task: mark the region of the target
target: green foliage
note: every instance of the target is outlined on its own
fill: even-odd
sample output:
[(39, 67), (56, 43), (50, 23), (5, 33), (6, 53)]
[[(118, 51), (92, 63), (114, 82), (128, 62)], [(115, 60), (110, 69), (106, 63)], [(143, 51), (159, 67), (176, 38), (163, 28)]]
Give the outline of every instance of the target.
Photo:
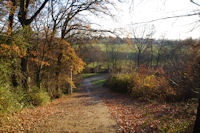
[[(48, 94), (52, 100), (53, 99), (54, 99), (62, 97), (63, 95), (68, 93), (68, 89), (66, 88), (64, 89), (63, 87), (62, 89), (60, 88), (57, 89), (53, 88), (52, 89), (48, 89)], [(65, 85), (69, 88), (71, 86), (68, 84)]]
[(6, 113), (16, 111), (22, 108), (22, 104), (20, 102), (20, 98), (22, 97), (17, 94), (13, 93), (10, 89), (9, 85), (1, 85), (0, 88), (0, 113)]
[(119, 75), (115, 75), (109, 78), (105, 84), (105, 86), (108, 86), (111, 90), (122, 93), (126, 93), (128, 92), (128, 88), (129, 88), (131, 81), (130, 83), (131, 79), (130, 81), (130, 75), (126, 74), (128, 75), (124, 74), (117, 74)]
[(2, 60), (4, 59), (0, 59), (0, 83), (1, 85), (7, 83), (5, 82), (9, 81), (9, 75), (11, 75), (10, 63), (8, 63), (4, 61)]
[(23, 89), (19, 87), (15, 88), (17, 90), (13, 90), (13, 88), (8, 85), (4, 85), (0, 86), (0, 113), (7, 113), (14, 112), (26, 107), (32, 106), (36, 106), (43, 105), (49, 102), (50, 100), (50, 98), (48, 94), (45, 90), (46, 89), (40, 89), (36, 87), (31, 88), (29, 92), (26, 92), (22, 90)]
[(40, 89), (36, 87), (32, 87), (34, 88), (31, 88), (30, 93), (29, 91), (26, 97), (27, 98), (27, 102), (31, 102), (29, 104), (36, 106), (43, 105), (49, 102), (50, 100), (50, 98), (48, 94), (45, 90), (46, 89), (40, 88)]
[(81, 75), (83, 76), (81, 77), (85, 78), (89, 78), (102, 75), (102, 73), (86, 73)]
[(63, 96), (64, 94), (63, 90), (64, 91), (65, 90), (58, 88), (57, 92), (56, 90), (53, 98), (59, 98)]

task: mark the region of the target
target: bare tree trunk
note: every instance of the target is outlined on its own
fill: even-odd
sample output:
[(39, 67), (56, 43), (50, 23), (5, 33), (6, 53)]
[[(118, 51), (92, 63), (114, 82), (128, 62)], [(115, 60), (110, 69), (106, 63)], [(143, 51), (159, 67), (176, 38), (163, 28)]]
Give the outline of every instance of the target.
[(28, 76), (27, 71), (28, 61), (28, 57), (26, 56), (24, 57), (22, 57), (21, 60), (21, 70), (24, 77), (23, 76), (22, 82), (23, 88), (26, 89), (28, 88), (28, 83), (27, 82)]
[(40, 82), (41, 82), (40, 78), (40, 74), (41, 70), (40, 68), (41, 67), (37, 68), (36, 77), (36, 84), (39, 89), (40, 87)]
[(108, 61), (107, 64), (108, 74), (110, 71), (110, 66)]
[(151, 62), (150, 66), (153, 67), (153, 45), (151, 43)]
[(160, 59), (160, 55), (159, 52), (157, 58), (156, 63), (156, 67), (158, 67)]
[(63, 56), (62, 52), (58, 55), (57, 60), (57, 64), (56, 77), (57, 83), (56, 88), (56, 90), (57, 92), (60, 87), (59, 84), (59, 77), (61, 69), (61, 64), (62, 64), (61, 60)]
[(13, 72), (11, 76), (11, 79), (13, 87), (17, 87), (18, 86), (17, 77), (15, 73), (16, 68), (15, 64), (12, 63), (11, 66), (13, 70)]
[(141, 51), (139, 49), (137, 59), (137, 65), (139, 69), (140, 66), (140, 57)]

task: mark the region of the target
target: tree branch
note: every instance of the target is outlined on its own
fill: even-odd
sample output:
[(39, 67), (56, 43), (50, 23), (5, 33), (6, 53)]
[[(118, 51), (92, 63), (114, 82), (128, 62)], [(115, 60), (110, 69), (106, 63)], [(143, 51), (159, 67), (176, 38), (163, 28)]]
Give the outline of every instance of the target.
[(200, 6), (200, 4), (197, 3), (192, 0), (189, 1), (198, 6)]
[(182, 15), (178, 15), (166, 17), (156, 19), (148, 21), (139, 22), (137, 23), (133, 23), (132, 25), (142, 24), (151, 23), (157, 21), (169, 19), (175, 18), (188, 17), (198, 15), (200, 15), (200, 12), (196, 12), (198, 13), (194, 13)]
[(46, 4), (49, 0), (45, 0), (41, 6), (40, 7), (31, 18), (27, 20), (28, 22), (29, 25), (33, 20), (34, 18), (35, 20), (35, 18), (45, 6)]

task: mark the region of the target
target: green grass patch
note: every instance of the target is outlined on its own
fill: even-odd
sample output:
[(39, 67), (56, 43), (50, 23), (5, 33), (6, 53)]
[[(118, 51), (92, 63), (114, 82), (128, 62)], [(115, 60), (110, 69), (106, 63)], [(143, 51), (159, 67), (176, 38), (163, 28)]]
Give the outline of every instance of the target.
[(104, 75), (103, 73), (84, 73), (86, 74), (81, 74), (82, 76), (82, 78), (91, 78), (92, 77)]
[(91, 63), (90, 63), (86, 66), (89, 68), (95, 68), (97, 66), (97, 62), (93, 62)]
[(101, 79), (103, 80), (98, 80), (92, 81), (92, 85), (98, 87), (99, 87), (103, 86), (106, 81), (106, 79)]

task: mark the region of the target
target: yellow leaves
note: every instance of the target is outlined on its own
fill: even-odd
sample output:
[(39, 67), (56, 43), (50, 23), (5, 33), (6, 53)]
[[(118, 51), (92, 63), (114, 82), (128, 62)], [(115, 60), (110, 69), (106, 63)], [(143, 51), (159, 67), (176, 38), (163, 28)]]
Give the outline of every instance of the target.
[(70, 43), (64, 40), (61, 40), (60, 44), (66, 46), (70, 47)]
[(47, 62), (38, 60), (37, 58), (29, 58), (29, 60), (40, 64), (45, 66), (49, 66), (51, 65)]
[(166, 93), (169, 95), (176, 96), (176, 92), (174, 88), (169, 87), (166, 89)]
[(61, 45), (63, 45), (64, 46), (62, 50), (63, 56), (64, 57), (62, 61), (63, 61), (64, 64), (67, 64), (66, 68), (67, 67), (73, 66), (73, 74), (77, 74), (83, 70), (85, 65), (86, 65), (81, 58), (79, 58), (75, 52), (74, 48), (72, 48), (70, 44), (67, 42), (63, 40), (61, 41)]
[(0, 46), (5, 49), (10, 49), (9, 45), (3, 44), (0, 45)]
[(48, 54), (44, 56), (47, 56), (45, 57), (53, 61), (57, 61), (57, 58), (52, 56), (49, 54)]
[(72, 79), (68, 77), (64, 79), (66, 80), (65, 81), (71, 85), (73, 87), (71, 88), (76, 88), (76, 87), (73, 81), (70, 80)]
[(0, 50), (0, 55), (4, 53), (4, 51), (2, 50)]
[(1, 54), (5, 56), (12, 56), (10, 55), (14, 54), (20, 57), (21, 58), (25, 56), (26, 55), (26, 51), (22, 48), (20, 48), (16, 45), (14, 43), (14, 45), (0, 44), (0, 49), (1, 47), (0, 51), (0, 55)]
[(91, 27), (89, 26), (87, 26), (88, 30), (91, 30)]
[[(161, 67), (160, 70), (151, 70), (147, 71), (143, 66), (143, 68), (138, 71), (137, 71), (132, 74), (130, 79), (128, 78), (117, 79), (117, 80), (122, 81), (126, 81), (131, 84), (128, 87), (129, 90), (130, 88), (130, 94), (134, 97), (141, 97), (145, 99), (152, 99), (159, 98), (159, 100), (164, 100), (170, 97), (172, 101), (173, 99), (173, 97), (177, 95), (176, 89), (171, 87), (170, 88), (169, 82), (164, 75), (161, 74), (165, 72), (161, 70), (163, 69)], [(158, 77), (157, 74), (157, 73), (159, 73)], [(112, 83), (115, 84), (115, 82)], [(121, 77), (123, 77), (122, 75)]]
[(130, 40), (132, 39), (127, 39), (128, 46), (129, 45), (133, 45), (136, 44), (132, 41)]
[(15, 13), (14, 12), (17, 7), (15, 2), (15, 4), (10, 0), (5, 0), (3, 1), (2, 1), (1, 5), (8, 11), (11, 13)]
[(26, 55), (26, 51), (22, 49), (21, 50), (21, 57), (20, 55), (21, 58), (25, 56)]
[(160, 67), (155, 71), (158, 73), (162, 75), (165, 74), (163, 67), (164, 66)]
[(158, 80), (154, 75), (148, 75), (138, 74), (141, 76), (135, 76), (138, 78), (134, 81), (136, 81), (138, 86), (143, 87), (147, 87), (153, 89), (157, 87), (155, 86), (157, 86), (159, 81)]
[(31, 53), (34, 57), (35, 56), (37, 55), (36, 51), (30, 51), (30, 55)]
[(12, 7), (12, 2), (7, 0), (5, 4), (6, 7), (8, 8)]

